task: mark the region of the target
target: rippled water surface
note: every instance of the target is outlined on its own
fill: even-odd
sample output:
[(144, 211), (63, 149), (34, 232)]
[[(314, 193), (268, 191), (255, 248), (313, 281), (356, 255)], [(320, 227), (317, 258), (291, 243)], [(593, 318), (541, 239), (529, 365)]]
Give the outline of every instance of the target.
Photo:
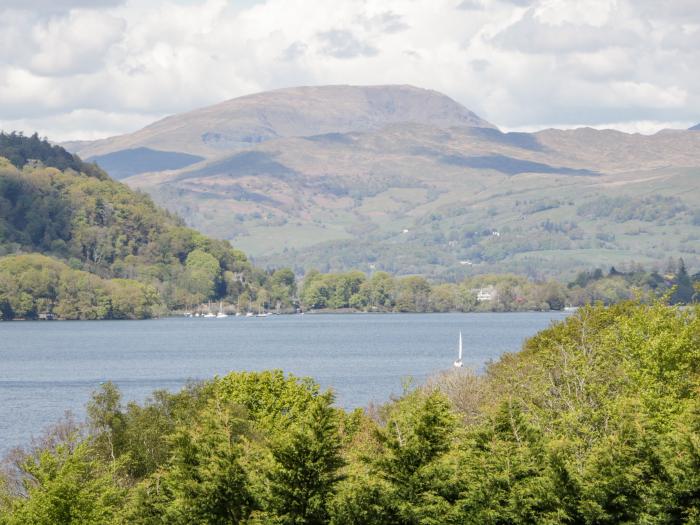
[(505, 352), (518, 350), (524, 339), (566, 315), (561, 313), (501, 313), (497, 314), (411, 314), (274, 316), (266, 318), (195, 319), (175, 318), (144, 321), (24, 322), (0, 323), (0, 452), (26, 441), (69, 409), (81, 418), (90, 392), (104, 381), (111, 380), (119, 385), (126, 399), (142, 400), (155, 388), (178, 389), (189, 379), (201, 379), (235, 370), (258, 370), (277, 368), (299, 375), (311, 375), (324, 387), (332, 387), (336, 392), (339, 405), (349, 408), (384, 401), (393, 393), (401, 393), (403, 378), (411, 377), (420, 382), (430, 374), (450, 367), (456, 356), (458, 331), (464, 332), (465, 365), (479, 369)]

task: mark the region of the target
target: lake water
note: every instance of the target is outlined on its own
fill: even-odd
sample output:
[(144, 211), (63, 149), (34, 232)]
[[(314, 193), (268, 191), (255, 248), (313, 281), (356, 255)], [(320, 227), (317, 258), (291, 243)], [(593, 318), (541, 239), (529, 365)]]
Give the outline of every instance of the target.
[(465, 365), (481, 370), (489, 360), (496, 360), (503, 352), (518, 351), (524, 339), (567, 314), (552, 313), (332, 315), (276, 316), (265, 318), (192, 319), (174, 318), (144, 321), (30, 322), (0, 323), (0, 453), (24, 443), (69, 410), (81, 417), (90, 394), (101, 382), (110, 380), (118, 384), (127, 400), (143, 400), (154, 389), (178, 390), (188, 379), (202, 379), (236, 370), (259, 370), (275, 368), (316, 379), (321, 385), (335, 389), (338, 405), (348, 408), (386, 401), (392, 393), (401, 393), (403, 379), (411, 377), (419, 383), (431, 374), (450, 368), (455, 357), (459, 330), (464, 334)]

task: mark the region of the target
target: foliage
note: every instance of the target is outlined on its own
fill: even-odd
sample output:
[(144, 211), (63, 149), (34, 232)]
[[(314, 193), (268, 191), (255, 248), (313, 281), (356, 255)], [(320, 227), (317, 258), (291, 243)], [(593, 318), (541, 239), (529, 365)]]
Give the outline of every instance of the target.
[(617, 222), (623, 222), (635, 220), (651, 222), (673, 218), (678, 214), (684, 212), (687, 208), (678, 197), (665, 197), (657, 196), (638, 198), (601, 196), (577, 207), (578, 215), (595, 218), (608, 217)]
[(40, 139), (37, 133), (29, 137), (25, 137), (22, 133), (6, 133), (0, 132), (0, 157), (6, 158), (17, 168), (21, 169), (30, 161), (39, 162), (44, 165), (62, 170), (70, 169), (77, 172), (81, 172), (102, 179), (106, 179), (107, 175), (95, 165), (83, 162), (77, 155), (71, 154), (60, 146), (51, 145), (46, 139)]
[[(155, 206), (150, 198), (110, 179), (96, 167), (83, 163), (66, 151), (37, 138), (0, 134), (0, 151), (12, 156), (14, 165), (0, 161), (0, 255), (38, 252), (50, 258), (20, 259), (6, 265), (0, 282), (7, 280), (4, 318), (34, 317), (41, 312), (71, 319), (120, 318), (144, 318), (163, 310), (190, 308), (209, 300), (235, 302), (243, 308), (291, 307), (296, 286), (288, 271), (279, 271), (276, 276), (253, 268), (243, 253), (232, 248), (228, 242), (211, 239), (183, 226), (181, 220)], [(32, 281), (24, 275), (27, 263), (35, 274), (62, 274), (53, 278), (50, 287), (16, 286), (17, 280)], [(58, 269), (58, 261), (89, 274), (67, 274), (65, 268)], [(35, 159), (36, 163), (27, 163), (25, 157)]]
[(189, 387), (178, 393), (158, 392), (143, 404), (122, 405), (117, 388), (106, 383), (89, 404), (88, 437), (74, 434), (36, 449), (19, 462), (19, 485), (7, 476), (0, 486), (0, 523), (124, 523), (148, 525), (167, 523), (273, 523), (357, 525), (486, 523), (513, 524), (697, 523), (700, 516), (700, 306), (680, 307), (657, 301), (588, 306), (528, 340), (520, 352), (505, 355), (481, 376), (460, 369), (445, 373), (381, 407), (347, 413), (332, 406), (333, 395), (320, 392), (314, 381), (286, 376), (280, 371), (234, 373)]
[(160, 298), (154, 286), (128, 279), (103, 279), (91, 273), (73, 269), (56, 259), (37, 254), (7, 256), (0, 259), (0, 319), (11, 319), (16, 318), (35, 319), (41, 315), (50, 313), (65, 319), (131, 319), (152, 317), (159, 311)]
[(666, 270), (663, 275), (657, 270), (646, 270), (638, 264), (627, 271), (620, 271), (612, 266), (606, 276), (601, 269), (579, 273), (574, 280), (568, 283), (568, 301), (576, 306), (600, 301), (607, 305), (626, 300), (632, 299), (634, 295), (659, 297), (666, 296), (671, 304), (689, 304), (696, 300), (693, 279), (688, 274), (684, 261), (681, 257), (678, 261), (671, 259)]
[(207, 523), (216, 524), (241, 523), (248, 517), (256, 504), (248, 483), (248, 476), (240, 461), (243, 451), (241, 441), (249, 430), (245, 411), (224, 399), (215, 396), (198, 416), (196, 424), (178, 428), (173, 437), (172, 455), (167, 473), (162, 482), (169, 487), (172, 497), (165, 509), (165, 515), (169, 523)]
[(275, 517), (274, 522), (293, 525), (328, 523), (330, 518), (329, 505), (337, 484), (342, 478), (338, 471), (345, 463), (341, 455), (341, 444), (338, 433), (338, 415), (331, 405), (333, 401), (332, 395), (327, 394), (315, 398), (305, 414), (284, 434), (272, 444), (271, 451), (274, 462), (267, 475), (270, 486), (270, 496), (267, 504), (268, 514)]
[(54, 451), (43, 450), (36, 457), (30, 456), (23, 462), (22, 467), (25, 475), (23, 485), (25, 497), (13, 498), (4, 518), (0, 512), (0, 522), (4, 525), (23, 525), (31, 523), (37, 525), (73, 524), (78, 525), (107, 525), (113, 523), (119, 506), (124, 499), (124, 492), (114, 471), (93, 456), (89, 442), (73, 443), (61, 443)]
[(679, 259), (667, 273), (662, 275), (656, 270), (646, 270), (638, 264), (625, 272), (613, 268), (606, 274), (600, 269), (581, 272), (566, 286), (555, 280), (535, 281), (513, 274), (486, 274), (465, 279), (456, 283), (432, 283), (419, 276), (395, 277), (385, 272), (376, 272), (370, 278), (358, 271), (334, 274), (324, 274), (312, 270), (303, 279), (300, 295), (300, 303), (306, 309), (340, 309), (349, 308), (367, 311), (385, 311), (416, 312), (561, 310), (567, 305), (578, 306), (598, 302), (612, 304), (631, 299), (636, 296), (653, 298), (667, 296), (671, 304), (689, 304), (698, 299), (693, 282), (700, 282), (700, 276), (689, 277), (683, 259)]
[[(307, 309), (337, 309), (350, 308), (368, 311), (429, 312), (472, 311), (506, 311), (563, 309), (568, 300), (565, 288), (555, 281), (539, 283), (530, 282), (526, 278), (509, 275), (487, 275), (466, 279), (459, 283), (444, 283), (434, 284), (419, 276), (412, 276), (396, 278), (385, 272), (378, 272), (369, 277), (358, 271), (336, 274), (322, 274), (313, 270), (304, 277), (300, 294), (300, 304)], [(482, 289), (490, 293), (491, 298), (479, 301), (478, 292)]]

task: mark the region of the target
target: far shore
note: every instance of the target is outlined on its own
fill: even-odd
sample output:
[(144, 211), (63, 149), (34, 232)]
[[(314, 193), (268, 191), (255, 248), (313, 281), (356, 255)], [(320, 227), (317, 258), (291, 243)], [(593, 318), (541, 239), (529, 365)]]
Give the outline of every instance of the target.
[[(483, 310), (466, 312), (454, 310), (455, 311), (437, 312), (433, 311), (423, 312), (397, 311), (384, 311), (380, 310), (372, 311), (367, 311), (347, 308), (335, 309), (316, 309), (294, 312), (290, 311), (284, 312), (267, 312), (265, 316), (320, 315), (386, 315), (409, 314), (488, 314), (519, 313), (532, 313), (571, 312), (575, 311), (578, 307), (570, 307), (565, 309), (557, 310), (552, 309), (548, 310), (513, 310), (501, 311)], [(61, 322), (84, 321), (143, 321), (160, 319), (181, 318), (190, 316), (185, 316), (185, 312), (172, 312), (165, 315), (145, 318), (123, 319), (106, 318), (104, 319), (67, 319), (55, 317), (50, 319), (42, 318), (15, 318), (7, 320), (0, 318), (0, 322), (41, 322), (56, 321)], [(245, 313), (238, 316), (234, 314), (228, 314), (228, 317), (234, 318), (237, 317), (246, 318)], [(248, 316), (249, 317), (259, 317), (258, 315)]]

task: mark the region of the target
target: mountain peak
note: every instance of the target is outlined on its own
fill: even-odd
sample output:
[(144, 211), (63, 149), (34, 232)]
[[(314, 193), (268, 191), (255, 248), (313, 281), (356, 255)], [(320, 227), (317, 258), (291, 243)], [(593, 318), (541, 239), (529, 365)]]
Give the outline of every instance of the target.
[[(364, 131), (378, 128), (391, 123), (409, 122), (432, 125), (443, 128), (459, 126), (494, 128), (495, 127), (449, 97), (436, 91), (408, 85), (381, 85), (365, 86), (343, 85), (327, 85), (323, 86), (305, 86), (279, 89), (235, 98), (199, 111), (233, 109), (239, 111), (250, 105), (257, 109), (264, 108), (261, 118), (275, 110), (303, 113), (307, 120), (332, 132)], [(319, 133), (302, 133), (306, 135)]]
[(689, 130), (696, 131), (700, 131), (700, 124), (698, 124), (694, 126), (689, 128)]
[(164, 118), (134, 133), (78, 145), (77, 151), (84, 159), (117, 151), (142, 147), (211, 157), (226, 151), (236, 151), (254, 144), (281, 137), (302, 137), (322, 134), (377, 130), (389, 125), (401, 123), (416, 123), (444, 129), (456, 127), (494, 128), (494, 126), (449, 97), (436, 91), (405, 85), (352, 86), (347, 85), (293, 87), (242, 96), (210, 106)]

